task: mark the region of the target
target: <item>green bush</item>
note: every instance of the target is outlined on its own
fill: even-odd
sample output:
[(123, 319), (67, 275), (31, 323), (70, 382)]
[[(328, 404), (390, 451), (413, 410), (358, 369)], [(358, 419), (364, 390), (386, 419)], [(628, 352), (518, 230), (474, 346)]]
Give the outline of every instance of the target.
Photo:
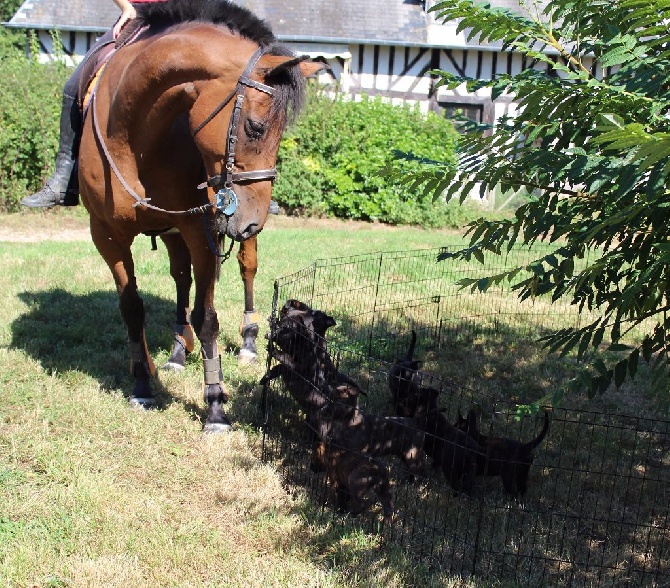
[[(282, 141), (278, 163), (279, 177), (274, 190), (275, 199), (290, 213), (428, 226), (462, 226), (482, 212), (442, 202), (434, 203), (431, 196), (407, 188), (378, 175), (379, 170), (394, 161), (394, 150), (410, 152), (420, 157), (451, 162), (458, 136), (450, 122), (432, 113), (426, 115), (409, 106), (393, 106), (378, 99), (364, 98), (359, 102), (331, 98), (314, 91), (302, 116)], [(45, 65), (26, 58), (22, 51), (7, 50), (0, 53), (0, 165), (3, 172), (0, 176), (0, 211), (18, 210), (21, 197), (39, 188), (52, 171), (58, 140), (58, 123), (63, 85), (71, 70), (58, 62)], [(408, 172), (419, 168), (416, 161), (395, 162)]]
[(16, 12), (22, 4), (22, 0), (0, 0), (0, 22), (8, 21)]
[[(333, 216), (342, 218), (378, 221), (394, 224), (420, 224), (426, 226), (455, 226), (472, 217), (468, 210), (433, 201), (431, 196), (400, 186), (379, 174), (379, 170), (393, 162), (395, 150), (411, 153), (419, 157), (443, 161), (454, 161), (455, 144), (459, 136), (450, 122), (433, 113), (423, 114), (416, 107), (392, 105), (380, 99), (364, 97), (357, 102), (339, 98), (334, 100), (314, 90), (310, 96), (305, 110), (294, 127), (285, 134), (278, 157), (278, 178), (274, 191), (274, 198), (291, 213)], [(417, 162), (404, 161), (394, 163), (408, 172), (420, 168)]]
[(0, 170), (0, 210), (7, 211), (17, 210), (21, 198), (31, 191), (39, 188), (51, 172), (57, 147), (62, 88), (69, 73), (68, 68), (58, 63), (44, 65), (25, 57), (22, 51), (8, 50), (0, 54)]

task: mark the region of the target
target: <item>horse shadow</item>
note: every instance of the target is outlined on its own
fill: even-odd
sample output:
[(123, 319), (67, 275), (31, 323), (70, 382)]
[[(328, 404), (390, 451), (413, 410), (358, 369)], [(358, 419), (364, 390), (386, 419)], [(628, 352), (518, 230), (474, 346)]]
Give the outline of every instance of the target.
[[(120, 314), (118, 297), (115, 291), (99, 291), (82, 294), (77, 294), (61, 289), (22, 293), (17, 296), (29, 309), (10, 324), (11, 347), (22, 350), (41, 364), (46, 373), (51, 374), (75, 371), (87, 374), (98, 381), (102, 393), (121, 389), (126, 397), (130, 396), (134, 381), (128, 371), (129, 356), (126, 329)], [(142, 297), (145, 305), (147, 342), (150, 354), (154, 357), (160, 352), (171, 349), (173, 339), (174, 301), (144, 293)], [(156, 408), (160, 410), (178, 401), (194, 419), (204, 423), (207, 415), (206, 407), (172, 395), (157, 376), (152, 383), (157, 401)]]

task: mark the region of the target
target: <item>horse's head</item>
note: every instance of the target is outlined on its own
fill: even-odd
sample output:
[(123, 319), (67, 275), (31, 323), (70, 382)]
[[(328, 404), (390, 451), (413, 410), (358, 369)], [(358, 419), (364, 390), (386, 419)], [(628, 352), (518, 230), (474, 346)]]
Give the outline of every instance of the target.
[(211, 200), (217, 207), (217, 227), (220, 233), (240, 242), (261, 231), (267, 217), (276, 170), (275, 165), (281, 138), (290, 114), (298, 110), (304, 98), (305, 78), (319, 71), (324, 65), (290, 55), (274, 55), (271, 50), (258, 49), (251, 57), (237, 79), (213, 79), (202, 88), (191, 112), (192, 131), (205, 163)]

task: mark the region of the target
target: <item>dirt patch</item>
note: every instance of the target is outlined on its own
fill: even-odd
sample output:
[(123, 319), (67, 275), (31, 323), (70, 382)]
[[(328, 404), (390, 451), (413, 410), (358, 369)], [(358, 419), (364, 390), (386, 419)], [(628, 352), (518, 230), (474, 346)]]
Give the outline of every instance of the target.
[(2, 215), (0, 219), (0, 241), (11, 242), (75, 241), (90, 240), (90, 236), (88, 219), (83, 208), (81, 210), (61, 209), (55, 209), (51, 211), (28, 211)]
[[(9, 242), (78, 241), (90, 241), (89, 222), (88, 217), (83, 207), (71, 208), (56, 208), (45, 211), (25, 211), (0, 216), (0, 241)], [(269, 216), (264, 230), (312, 228), (323, 228), (347, 231), (367, 230), (392, 231), (402, 230), (408, 228), (383, 224), (335, 219), (290, 217), (282, 214)]]

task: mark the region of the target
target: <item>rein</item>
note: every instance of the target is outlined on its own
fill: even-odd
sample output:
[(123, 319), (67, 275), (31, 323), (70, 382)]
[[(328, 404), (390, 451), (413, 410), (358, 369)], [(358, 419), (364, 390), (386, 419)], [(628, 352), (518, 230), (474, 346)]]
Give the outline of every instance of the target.
[(238, 127), (241, 110), (245, 98), (244, 93), (245, 87), (253, 88), (270, 95), (274, 95), (274, 88), (251, 79), (249, 76), (264, 53), (264, 49), (260, 46), (251, 57), (233, 90), (192, 132), (193, 137), (218, 115), (232, 99), (236, 98), (228, 129), (225, 165), (225, 176), (222, 174), (213, 176), (197, 186), (198, 189), (223, 186), (216, 194), (216, 203), (211, 202), (185, 210), (167, 210), (149, 203), (152, 198), (142, 198), (128, 183), (114, 161), (106, 145), (99, 126), (97, 113), (96, 90), (100, 82), (100, 76), (90, 98), (90, 102), (94, 131), (108, 164), (123, 187), (136, 201), (133, 208), (141, 206), (159, 212), (174, 215), (188, 215), (203, 214), (213, 209), (227, 216), (231, 216), (237, 208), (237, 197), (233, 189), (233, 184), (242, 181), (255, 181), (265, 179), (273, 179), (277, 176), (276, 168), (238, 172), (234, 172)]

